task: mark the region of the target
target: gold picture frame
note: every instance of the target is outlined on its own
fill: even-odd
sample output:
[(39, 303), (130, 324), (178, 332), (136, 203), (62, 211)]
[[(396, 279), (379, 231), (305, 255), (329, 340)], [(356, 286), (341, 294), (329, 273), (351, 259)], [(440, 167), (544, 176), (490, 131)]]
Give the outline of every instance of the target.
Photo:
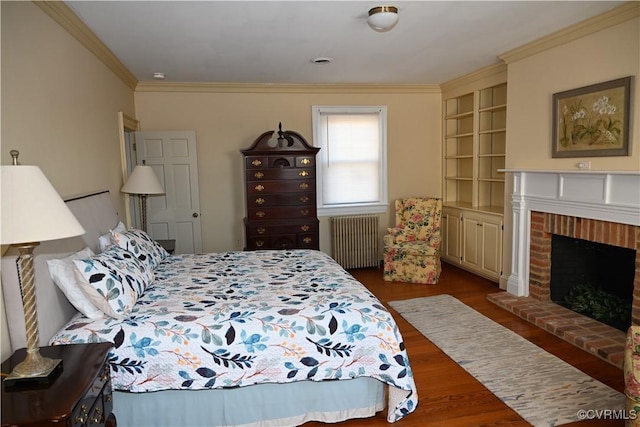
[(629, 156), (629, 140), (632, 76), (622, 78), (553, 94), (553, 113), (552, 158), (580, 157), (621, 156)]

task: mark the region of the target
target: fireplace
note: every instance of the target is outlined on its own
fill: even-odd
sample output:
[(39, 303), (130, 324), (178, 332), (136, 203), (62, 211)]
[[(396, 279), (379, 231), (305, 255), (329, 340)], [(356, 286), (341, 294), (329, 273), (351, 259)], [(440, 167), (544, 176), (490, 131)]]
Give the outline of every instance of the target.
[[(530, 296), (545, 301), (560, 302), (552, 298), (552, 273), (553, 269), (552, 256), (552, 249), (554, 236), (569, 238), (604, 246), (611, 246), (613, 260), (608, 263), (618, 262), (625, 264), (631, 271), (620, 271), (621, 266), (617, 267), (616, 271), (621, 276), (620, 280), (629, 282), (628, 298), (632, 300), (631, 316), (633, 323), (640, 324), (640, 299), (636, 294), (640, 295), (640, 251), (636, 250), (640, 233), (640, 227), (631, 225), (578, 217), (531, 211), (531, 229), (529, 291)], [(630, 263), (624, 262), (629, 256), (627, 250), (631, 252), (632, 259)], [(591, 259), (585, 261), (598, 263), (603, 260)], [(592, 255), (604, 256), (604, 247), (601, 252)], [(623, 328), (613, 325), (619, 329), (626, 329), (629, 325)], [(621, 289), (620, 296), (625, 293)], [(624, 287), (623, 283), (618, 287)]]
[(504, 170), (513, 176), (511, 272), (506, 283), (506, 291), (488, 295), (489, 300), (567, 341), (621, 368), (624, 356), (625, 333), (617, 329), (570, 310), (551, 301), (551, 252), (553, 235), (613, 246), (635, 251), (633, 271), (631, 319), (633, 324), (640, 324), (640, 171), (601, 172), (597, 171), (540, 171)]

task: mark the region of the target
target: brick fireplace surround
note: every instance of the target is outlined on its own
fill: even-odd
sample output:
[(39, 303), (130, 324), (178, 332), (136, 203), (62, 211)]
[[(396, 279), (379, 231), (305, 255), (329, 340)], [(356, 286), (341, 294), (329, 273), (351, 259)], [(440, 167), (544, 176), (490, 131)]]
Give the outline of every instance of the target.
[(551, 238), (553, 234), (632, 249), (636, 250), (632, 316), (632, 322), (640, 325), (640, 174), (636, 172), (600, 172), (546, 171), (508, 171), (514, 173), (513, 210), (513, 238), (512, 273), (507, 284), (507, 291), (489, 295), (488, 299), (498, 305), (575, 345), (621, 368), (624, 355), (625, 333), (556, 304), (550, 300), (551, 258)]

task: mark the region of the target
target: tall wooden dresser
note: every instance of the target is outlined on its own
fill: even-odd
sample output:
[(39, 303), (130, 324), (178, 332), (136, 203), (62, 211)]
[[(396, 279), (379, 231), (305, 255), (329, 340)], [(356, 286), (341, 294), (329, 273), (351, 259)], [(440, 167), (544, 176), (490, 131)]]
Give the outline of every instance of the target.
[(312, 147), (299, 133), (289, 130), (283, 131), (280, 123), (276, 138), (273, 131), (268, 131), (259, 136), (250, 147), (241, 151), (244, 157), (247, 209), (245, 223), (246, 250), (275, 249), (319, 249), (319, 224), (316, 205), (316, 154), (320, 148)]

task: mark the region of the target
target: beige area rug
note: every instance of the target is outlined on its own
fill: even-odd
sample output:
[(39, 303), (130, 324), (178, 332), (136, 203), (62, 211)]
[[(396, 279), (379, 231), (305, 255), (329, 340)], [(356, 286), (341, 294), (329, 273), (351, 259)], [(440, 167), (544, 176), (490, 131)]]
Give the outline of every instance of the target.
[(606, 410), (623, 411), (625, 398), (623, 394), (600, 382), (469, 307), (448, 294), (398, 301), (388, 303), (426, 337), (507, 405), (533, 426), (556, 426), (581, 420), (582, 411)]

